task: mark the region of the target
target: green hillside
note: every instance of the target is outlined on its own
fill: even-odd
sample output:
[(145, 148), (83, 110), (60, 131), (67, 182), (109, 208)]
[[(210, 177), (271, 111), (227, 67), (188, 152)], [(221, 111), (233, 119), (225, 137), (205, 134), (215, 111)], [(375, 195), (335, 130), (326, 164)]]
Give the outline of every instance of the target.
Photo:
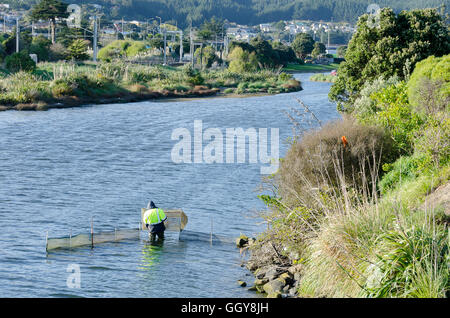
[[(69, 3), (81, 4), (96, 3), (104, 6), (103, 12), (110, 18), (143, 19), (159, 16), (164, 20), (176, 20), (180, 26), (187, 26), (191, 20), (194, 26), (213, 16), (242, 24), (254, 24), (292, 19), (299, 19), (356, 22), (358, 16), (365, 12), (369, 4), (374, 3), (372, 0), (242, 0), (118, 0), (65, 0)], [(388, 6), (397, 11), (408, 9), (431, 7), (438, 7), (444, 4), (449, 9), (450, 0), (380, 0), (375, 2), (382, 7)], [(40, 0), (3, 0), (2, 3), (8, 3), (14, 8), (27, 9)]]

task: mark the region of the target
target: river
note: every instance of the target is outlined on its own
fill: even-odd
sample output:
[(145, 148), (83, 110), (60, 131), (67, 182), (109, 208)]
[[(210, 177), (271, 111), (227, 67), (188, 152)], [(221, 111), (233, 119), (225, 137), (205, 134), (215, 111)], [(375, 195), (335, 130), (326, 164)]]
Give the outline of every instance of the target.
[[(170, 153), (177, 141), (170, 138), (175, 128), (186, 128), (193, 133), (194, 120), (201, 120), (204, 128), (218, 128), (224, 131), (229, 127), (279, 128), (281, 157), (287, 150), (286, 139), (292, 135), (292, 127), (284, 111), (297, 106), (296, 98), (302, 99), (323, 122), (338, 117), (335, 105), (328, 101), (327, 96), (331, 83), (309, 82), (309, 74), (296, 74), (302, 82), (304, 91), (286, 94), (240, 98), (212, 98), (171, 101), (152, 101), (124, 104), (99, 105), (65, 109), (54, 109), (44, 112), (28, 112), (8, 111), (0, 113), (0, 297), (253, 297), (257, 295), (237, 285), (238, 278), (250, 283), (254, 280), (241, 265), (241, 255), (233, 244), (211, 244), (205, 241), (179, 241), (177, 235), (169, 232), (163, 245), (150, 245), (144, 232), (139, 240), (105, 244), (90, 248), (56, 251), (46, 254), (45, 239), (47, 231), (50, 237), (67, 236), (71, 233), (89, 233), (91, 216), (96, 231), (139, 226), (140, 209), (151, 199), (161, 208), (182, 208), (190, 219), (186, 230), (207, 233), (212, 232), (233, 239), (242, 233), (254, 237), (265, 228), (260, 219), (255, 217), (255, 212), (265, 208), (256, 195), (261, 180), (260, 163), (174, 163)], [(78, 289), (69, 284), (74, 264), (80, 269)]]

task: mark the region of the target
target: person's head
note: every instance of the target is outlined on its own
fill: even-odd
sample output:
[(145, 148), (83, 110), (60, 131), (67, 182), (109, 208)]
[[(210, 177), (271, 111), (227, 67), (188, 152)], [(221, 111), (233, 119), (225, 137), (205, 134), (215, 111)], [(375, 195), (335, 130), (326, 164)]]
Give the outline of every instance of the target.
[(150, 204), (150, 208), (152, 209), (157, 208), (153, 201), (151, 201)]

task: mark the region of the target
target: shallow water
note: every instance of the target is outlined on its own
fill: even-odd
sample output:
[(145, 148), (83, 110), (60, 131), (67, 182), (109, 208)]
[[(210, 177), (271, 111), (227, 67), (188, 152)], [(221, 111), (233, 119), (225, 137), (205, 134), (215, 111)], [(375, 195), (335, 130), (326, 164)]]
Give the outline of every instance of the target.
[[(265, 227), (253, 212), (265, 208), (257, 197), (257, 189), (261, 182), (260, 163), (174, 164), (170, 153), (177, 141), (171, 140), (172, 131), (177, 128), (186, 128), (193, 134), (194, 120), (203, 120), (203, 129), (216, 127), (224, 131), (228, 127), (280, 128), (280, 155), (284, 156), (287, 146), (285, 140), (292, 135), (292, 127), (284, 111), (297, 106), (296, 98), (301, 98), (322, 121), (338, 117), (335, 106), (326, 99), (331, 83), (308, 82), (309, 74), (299, 74), (304, 90), (300, 92), (270, 96), (242, 98), (216, 98), (163, 102), (152, 101), (126, 104), (99, 105), (67, 109), (54, 109), (44, 112), (25, 112), (9, 111), (0, 113), (0, 273), (0, 297), (256, 297), (254, 293), (238, 286), (238, 278), (250, 283), (254, 280), (245, 269), (240, 266), (242, 260), (238, 249), (232, 244), (187, 239), (180, 242), (176, 233), (169, 233), (162, 246), (150, 244), (144, 231), (139, 240), (98, 245), (94, 249), (82, 248), (66, 251), (45, 252), (45, 239), (47, 230), (50, 237), (68, 236), (71, 230), (73, 234), (89, 233), (91, 216), (96, 230), (110, 230), (116, 227), (138, 227), (141, 209), (150, 198), (161, 208), (182, 208), (190, 219), (186, 230), (205, 233), (208, 237), (211, 232), (231, 240), (243, 233), (253, 237)], [(80, 288), (68, 288), (67, 281), (71, 276), (70, 264), (77, 264), (80, 269)]]

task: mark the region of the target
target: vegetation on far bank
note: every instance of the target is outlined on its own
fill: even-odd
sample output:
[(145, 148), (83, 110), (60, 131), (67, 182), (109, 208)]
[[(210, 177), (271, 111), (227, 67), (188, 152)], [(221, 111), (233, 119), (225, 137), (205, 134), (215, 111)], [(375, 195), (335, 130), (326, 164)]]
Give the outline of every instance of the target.
[(337, 69), (340, 65), (335, 63), (327, 64), (313, 64), (309, 63), (299, 64), (292, 64), (290, 63), (285, 66), (282, 70), (288, 72), (305, 72), (303, 73), (318, 72), (331, 71)]
[[(269, 209), (263, 216), (270, 226), (251, 247), (256, 252), (269, 241), (285, 261), (300, 266), (302, 272), (296, 294), (301, 297), (448, 297), (450, 289), (449, 264), (450, 258), (448, 225), (450, 220), (449, 202), (432, 203), (429, 194), (439, 187), (450, 183), (450, 118), (449, 114), (450, 94), (450, 58), (448, 29), (442, 26), (442, 18), (432, 10), (417, 10), (394, 15), (390, 9), (383, 9), (380, 29), (368, 30), (366, 15), (360, 18), (357, 31), (350, 43), (346, 53), (346, 62), (338, 68), (338, 81), (330, 96), (339, 96), (343, 119), (322, 125), (305, 105), (289, 114), (297, 129), (285, 158), (281, 159), (279, 171), (265, 180), (268, 189), (275, 195), (260, 195)], [(422, 41), (425, 31), (417, 30), (407, 49), (399, 49), (399, 63), (394, 63), (394, 58), (378, 59), (379, 52), (397, 52), (396, 44), (386, 33), (383, 17), (389, 18), (392, 32), (414, 17), (435, 31), (432, 37), (439, 37), (440, 43)], [(357, 44), (361, 36), (377, 34), (378, 50), (369, 50)], [(317, 123), (312, 127), (303, 125), (312, 121)], [(403, 36), (411, 36), (415, 32), (410, 30)], [(402, 20), (402, 24), (396, 27), (394, 21)], [(356, 56), (364, 53), (364, 62)]]
[(320, 73), (319, 73), (311, 76), (310, 79), (312, 81), (325, 82), (334, 83), (335, 82), (337, 78), (336, 75)]
[[(235, 73), (228, 70), (207, 70), (201, 71), (193, 69), (190, 65), (180, 67), (144, 66), (119, 62), (92, 64), (52, 63), (41, 63), (31, 72), (22, 71), (5, 75), (0, 80), (0, 104), (3, 110), (10, 109), (30, 109), (45, 110), (50, 105), (58, 102), (67, 103), (68, 106), (85, 102), (97, 102), (107, 98), (109, 103), (117, 99), (129, 97), (157, 98), (162, 97), (186, 97), (214, 95), (221, 91), (226, 94), (265, 93), (271, 94), (294, 91), (301, 89), (300, 83), (288, 74), (268, 70), (264, 71)], [(28, 107), (27, 104), (35, 104)]]

